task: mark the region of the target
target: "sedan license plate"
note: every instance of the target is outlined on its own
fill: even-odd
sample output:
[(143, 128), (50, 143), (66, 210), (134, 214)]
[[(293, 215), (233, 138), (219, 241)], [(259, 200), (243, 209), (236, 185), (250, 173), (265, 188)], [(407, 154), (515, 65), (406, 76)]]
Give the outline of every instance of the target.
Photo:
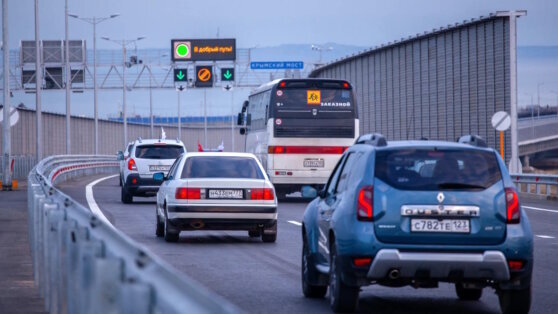
[(160, 171), (168, 171), (170, 168), (170, 166), (162, 165), (151, 165), (150, 164), (149, 169), (151, 172)]
[(243, 199), (243, 191), (241, 190), (209, 190), (208, 193), (208, 197), (211, 199)]
[(320, 159), (316, 158), (312, 159), (313, 158), (306, 158), (308, 159), (304, 159), (303, 164), (304, 167), (311, 168), (323, 168), (324, 166), (324, 159), (318, 158)]
[(436, 219), (411, 219), (411, 232), (438, 232), (461, 233), (470, 233), (470, 221), (463, 219), (444, 219), (440, 220)]

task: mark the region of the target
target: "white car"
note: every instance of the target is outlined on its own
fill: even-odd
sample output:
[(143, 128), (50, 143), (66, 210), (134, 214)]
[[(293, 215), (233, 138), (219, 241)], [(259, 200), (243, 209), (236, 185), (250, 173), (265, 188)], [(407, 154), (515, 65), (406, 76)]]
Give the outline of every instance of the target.
[(120, 186), (122, 186), (123, 178), (123, 174), (124, 170), (127, 166), (126, 162), (130, 155), (134, 142), (130, 142), (127, 146), (123, 153), (122, 151), (117, 152), (117, 156), (120, 163)]
[(163, 182), (157, 194), (156, 217), (156, 236), (163, 236), (167, 242), (177, 242), (181, 230), (247, 230), (250, 237), (261, 237), (263, 242), (275, 242), (277, 235), (277, 199), (274, 188), (258, 159), (253, 154), (243, 153), (202, 153), (187, 153), (178, 158), (171, 168), (167, 176), (162, 173), (154, 174), (152, 179)]
[(181, 141), (177, 140), (159, 139), (147, 139), (143, 140), (140, 138), (134, 142), (129, 156), (125, 162), (125, 166), (122, 173), (122, 180), (121, 201), (126, 204), (133, 203), (133, 196), (146, 197), (155, 196), (161, 183), (153, 180), (153, 174), (161, 172), (167, 174), (171, 166), (179, 156), (186, 152), (184, 145)]

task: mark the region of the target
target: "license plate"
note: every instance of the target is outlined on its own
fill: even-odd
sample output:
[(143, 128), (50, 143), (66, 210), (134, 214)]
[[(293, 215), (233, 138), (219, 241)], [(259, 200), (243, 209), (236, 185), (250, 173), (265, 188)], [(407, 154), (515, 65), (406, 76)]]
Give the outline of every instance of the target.
[(324, 159), (314, 159), (306, 158), (308, 159), (304, 159), (303, 164), (304, 167), (313, 168), (323, 168), (324, 166)]
[(463, 219), (445, 219), (441, 220), (435, 219), (411, 219), (411, 232), (438, 232), (461, 233), (470, 233), (470, 221)]
[(156, 171), (168, 171), (170, 168), (170, 166), (162, 165), (150, 165), (149, 168), (149, 170), (153, 172)]
[(243, 191), (241, 190), (209, 190), (208, 193), (208, 197), (211, 199), (243, 199)]

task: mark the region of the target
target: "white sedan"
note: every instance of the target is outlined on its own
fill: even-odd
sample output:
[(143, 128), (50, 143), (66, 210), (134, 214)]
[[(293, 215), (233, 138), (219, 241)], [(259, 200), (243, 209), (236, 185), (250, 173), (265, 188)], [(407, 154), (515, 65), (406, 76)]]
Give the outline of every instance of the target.
[(275, 242), (277, 234), (277, 200), (274, 188), (257, 158), (253, 154), (241, 153), (189, 153), (181, 155), (171, 167), (167, 176), (160, 172), (153, 175), (154, 180), (163, 181), (157, 194), (156, 217), (156, 236), (163, 236), (167, 242), (177, 242), (181, 230), (247, 230), (250, 237), (261, 237), (263, 242)]

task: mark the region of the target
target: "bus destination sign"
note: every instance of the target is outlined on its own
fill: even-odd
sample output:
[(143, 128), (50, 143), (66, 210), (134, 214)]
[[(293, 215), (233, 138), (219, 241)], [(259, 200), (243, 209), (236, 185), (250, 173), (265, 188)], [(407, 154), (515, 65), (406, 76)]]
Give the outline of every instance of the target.
[(229, 60), (234, 61), (236, 58), (236, 39), (171, 39), (172, 61), (206, 61)]

